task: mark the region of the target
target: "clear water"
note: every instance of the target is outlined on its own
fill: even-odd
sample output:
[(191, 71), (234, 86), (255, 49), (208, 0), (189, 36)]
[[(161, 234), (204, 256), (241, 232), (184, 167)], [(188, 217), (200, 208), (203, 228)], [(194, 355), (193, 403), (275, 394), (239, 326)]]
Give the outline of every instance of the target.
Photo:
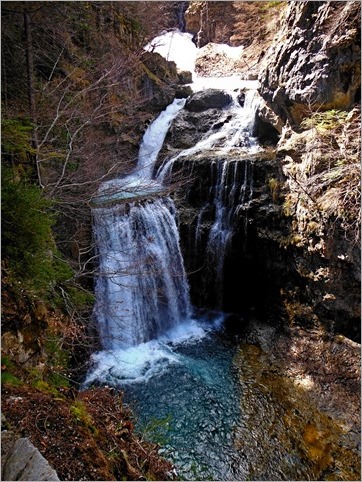
[[(226, 337), (221, 330), (213, 329), (200, 338), (190, 339), (181, 343), (169, 344), (178, 363), (168, 363), (162, 372), (148, 379), (125, 383), (122, 387), (125, 394), (125, 401), (131, 405), (136, 415), (138, 429), (149, 438), (162, 443), (161, 453), (176, 464), (178, 476), (190, 480), (237, 480), (240, 475), (239, 466), (236, 462), (237, 456), (233, 447), (236, 427), (241, 418), (240, 406), (241, 390), (232, 362), (236, 350), (235, 343)], [(207, 324), (201, 322), (200, 326), (207, 328)]]
[(237, 350), (235, 341), (226, 336), (223, 329), (223, 314), (217, 314), (197, 320), (193, 319), (170, 330), (157, 339), (127, 349), (101, 351), (93, 355), (93, 366), (88, 375), (85, 386), (95, 382), (111, 385), (122, 390), (124, 394), (124, 401), (130, 405), (136, 418), (136, 426), (141, 435), (162, 445), (160, 453), (175, 464), (178, 477), (188, 480), (239, 480), (240, 476), (239, 458), (234, 448), (234, 436), (242, 420), (240, 400), (242, 395), (241, 388), (233, 363), (233, 359)]
[(352, 443), (343, 427), (312, 404), (306, 391), (297, 387), (290, 379), (278, 371), (258, 347), (244, 343), (225, 333), (222, 326), (223, 316), (186, 322), (166, 333), (158, 339), (123, 350), (103, 351), (93, 355), (94, 366), (88, 375), (86, 385), (95, 382), (111, 385), (123, 391), (125, 402), (131, 406), (136, 419), (136, 428), (142, 437), (160, 444), (159, 453), (175, 464), (175, 477), (183, 480), (359, 480), (360, 456), (356, 447), (357, 440)]

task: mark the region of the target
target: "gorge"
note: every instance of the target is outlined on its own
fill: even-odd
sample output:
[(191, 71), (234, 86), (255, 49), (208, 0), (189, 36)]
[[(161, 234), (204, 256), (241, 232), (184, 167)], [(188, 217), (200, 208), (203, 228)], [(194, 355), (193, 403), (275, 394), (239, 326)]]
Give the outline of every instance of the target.
[[(17, 437), (29, 437), (63, 480), (360, 480), (360, 2), (291, 2), (67, 2), (59, 6), (40, 1), (40, 9), (14, 1), (13, 10), (4, 8), (3, 100), (4, 228), (2, 362), (5, 472), (10, 473), (6, 448)], [(34, 54), (23, 61), (13, 62), (12, 52), (18, 47)], [(21, 117), (28, 95), (31, 123)], [(24, 80), (15, 89), (14, 77)]]
[[(284, 278), (275, 269), (276, 257), (285, 270), (286, 260), (275, 245), (263, 246), (253, 230), (253, 224), (264, 223), (266, 216), (274, 216), (272, 223), (282, 218), (277, 207), (270, 209), (270, 192), (266, 203), (265, 187), (279, 172), (271, 149), (275, 139), (273, 131), (268, 149), (258, 143), (257, 112), (260, 104), (256, 82), (241, 82), (232, 77), (202, 78), (201, 85), (192, 67), (195, 85), (190, 84), (195, 91), (187, 100), (175, 100), (148, 128), (142, 141), (135, 172), (118, 180), (108, 181), (99, 188), (100, 198), (94, 198), (94, 227), (99, 255), (100, 271), (96, 285), (96, 317), (99, 325), (103, 350), (93, 355), (93, 364), (84, 384), (104, 383), (123, 390), (127, 401), (135, 408), (139, 426), (145, 430), (153, 424), (159, 425), (153, 436), (164, 437), (162, 452), (175, 464), (177, 475), (188, 480), (242, 480), (315, 479), (321, 468), (325, 477), (336, 476), (331, 467), (341, 464), (343, 459), (352, 460), (342, 436), (333, 424), (324, 420), (297, 385), (292, 399), (293, 385), (280, 379), (275, 386), (270, 373), (267, 378), (269, 396), (265, 399), (259, 392), (258, 377), (266, 369), (251, 345), (236, 342), (242, 331), (259, 330), (260, 342), (267, 336), (276, 337), (275, 333), (261, 323), (267, 312), (267, 302), (276, 297)], [(178, 42), (186, 59), (192, 58), (194, 47), (189, 34), (173, 31), (157, 38), (156, 44), (177, 62)], [(289, 424), (297, 431), (312, 432), (323, 455), (311, 456), (307, 434), (303, 446)], [(269, 431), (261, 421), (267, 413), (273, 413), (274, 445), (259, 428)], [(326, 441), (335, 438), (344, 449), (332, 457)], [(249, 439), (251, 433), (269, 455), (265, 459)], [(255, 267), (255, 250), (261, 250), (260, 267)], [(284, 405), (291, 405), (298, 416), (291, 415)], [(274, 275), (278, 279), (271, 290), (269, 281)], [(200, 124), (205, 126), (202, 132), (191, 134)], [(225, 85), (223, 90), (212, 88), (214, 84)], [(259, 214), (267, 208), (272, 212)], [(172, 202), (166, 190), (171, 190)]]

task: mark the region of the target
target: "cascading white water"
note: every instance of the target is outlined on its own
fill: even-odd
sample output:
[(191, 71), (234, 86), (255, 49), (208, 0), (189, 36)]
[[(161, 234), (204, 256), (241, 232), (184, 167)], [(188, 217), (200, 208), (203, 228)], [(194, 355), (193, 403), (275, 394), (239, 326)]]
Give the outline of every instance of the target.
[(172, 169), (175, 162), (182, 157), (188, 157), (210, 150), (217, 149), (221, 156), (227, 154), (235, 147), (239, 149), (239, 152), (243, 151), (251, 154), (260, 150), (255, 138), (252, 137), (252, 133), (257, 105), (255, 101), (255, 90), (246, 91), (244, 106), (241, 106), (236, 99), (235, 92), (231, 91), (233, 97), (233, 101), (227, 110), (229, 120), (216, 131), (212, 129), (203, 136), (203, 138), (192, 147), (184, 150), (169, 159), (165, 160), (156, 173), (156, 179), (163, 183), (172, 173)]
[(170, 199), (166, 198), (131, 206), (117, 205), (106, 209), (100, 208), (94, 209), (95, 235), (99, 256), (99, 275), (96, 281), (97, 302), (95, 312), (100, 330), (102, 342), (105, 349), (127, 348), (154, 339), (183, 320), (189, 318), (191, 313), (189, 299), (188, 286), (179, 247), (179, 238), (174, 216), (174, 206)]
[[(214, 308), (222, 309), (223, 303), (224, 262), (233, 236), (235, 215), (252, 198), (252, 161), (247, 159), (238, 160), (239, 154), (252, 154), (257, 152), (260, 148), (256, 140), (252, 135), (257, 107), (255, 90), (246, 91), (243, 107), (238, 103), (234, 90), (229, 92), (233, 98), (231, 105), (226, 109), (228, 122), (215, 131), (212, 127), (195, 146), (182, 151), (169, 159), (165, 160), (156, 173), (156, 178), (163, 183), (173, 180), (173, 169), (183, 158), (191, 159), (199, 154), (210, 152), (218, 153), (219, 158), (211, 163), (214, 178), (213, 185), (210, 190), (210, 197), (206, 200), (206, 204), (200, 211), (196, 225), (194, 237), (196, 250), (201, 249), (200, 260), (204, 258), (203, 264), (207, 266), (207, 270), (210, 275), (204, 278), (206, 283), (214, 286), (215, 298)], [(203, 221), (203, 214), (210, 212), (210, 205), (215, 214), (213, 222), (208, 234), (206, 247), (198, 246), (199, 236), (201, 232), (200, 226)], [(231, 154), (237, 149), (236, 158)]]
[(185, 105), (186, 99), (175, 99), (173, 103), (171, 104), (160, 114), (155, 122), (151, 123), (144, 135), (140, 148), (139, 153), (137, 167), (136, 169), (137, 175), (144, 179), (148, 180), (152, 178), (154, 164), (157, 159), (158, 154), (161, 149), (168, 129), (172, 121), (180, 110)]
[(189, 299), (188, 286), (179, 245), (179, 237), (174, 216), (175, 209), (172, 200), (166, 197), (141, 203), (120, 204), (110, 207), (108, 203), (162, 192), (162, 185), (152, 179), (152, 172), (158, 153), (161, 148), (170, 123), (185, 103), (185, 99), (176, 99), (147, 129), (140, 147), (138, 162), (134, 173), (121, 179), (115, 179), (101, 184), (95, 204), (100, 206), (93, 209), (94, 233), (98, 253), (99, 271), (95, 282), (96, 304), (94, 312), (98, 325), (104, 349), (124, 349), (156, 338), (172, 327), (190, 317), (191, 312)]
[[(129, 200), (164, 191), (163, 181), (171, 177), (174, 164), (180, 162), (196, 172), (204, 150), (211, 149), (210, 158), (205, 157), (212, 169), (212, 186), (204, 191), (195, 227), (196, 256), (202, 251), (214, 266), (213, 278), (220, 286), (225, 255), (239, 211), (245, 210), (253, 195), (253, 164), (246, 154), (258, 148), (251, 137), (253, 116), (249, 94), (243, 107), (232, 105), (232, 120), (216, 132), (210, 131), (197, 145), (166, 162), (159, 172), (158, 179), (152, 179), (153, 163), (161, 146), (170, 120), (180, 106), (177, 102), (151, 126), (140, 151), (140, 160), (135, 172), (125, 178), (110, 181), (101, 186), (94, 210), (95, 237), (98, 247), (100, 270), (96, 282), (97, 305), (95, 309), (105, 350), (93, 355), (94, 364), (84, 384), (99, 382), (122, 387), (125, 403), (132, 405), (140, 432), (152, 437), (151, 431), (141, 427), (155, 427), (154, 436), (165, 436), (166, 442), (160, 451), (175, 464), (179, 480), (316, 480), (316, 461), (306, 456), (305, 445), (300, 443), (300, 429), (313, 423), (321, 433), (333, 434), (336, 430), (335, 422), (326, 424), (318, 412), (315, 420), (308, 395), (305, 400), (301, 390), (295, 398), (295, 387), (286, 385), (274, 393), (275, 377), (262, 356), (256, 357), (253, 345), (239, 346), (237, 351), (232, 339), (220, 333), (205, 336), (205, 332), (222, 324), (222, 313), (212, 324), (210, 314), (203, 320), (191, 320), (186, 324), (181, 322), (190, 316), (188, 288), (178, 244), (178, 233), (174, 216), (174, 205), (168, 197), (128, 204)], [(345, 468), (336, 457), (328, 467), (322, 467), (325, 480), (351, 473), (350, 447), (359, 443), (343, 431), (341, 438), (342, 456), (348, 462)], [(269, 326), (259, 340), (266, 340), (271, 334)], [(297, 429), (290, 431), (295, 421)], [(264, 329), (256, 325), (257, 332)]]
[[(216, 171), (215, 190), (210, 201), (213, 204), (215, 212), (214, 221), (209, 232), (207, 241), (206, 252), (207, 262), (214, 274), (212, 282), (215, 288), (216, 297), (215, 308), (221, 308), (223, 300), (223, 280), (225, 259), (231, 243), (235, 225), (235, 217), (238, 213), (240, 209), (248, 203), (252, 196), (252, 162), (247, 160), (243, 162), (233, 162), (227, 161), (214, 162), (213, 166)], [(201, 215), (198, 219), (198, 224), (203, 223)], [(199, 224), (196, 227), (196, 235), (200, 230)]]
[(161, 112), (155, 121), (150, 124), (144, 135), (139, 152), (137, 165), (134, 171), (129, 175), (122, 178), (112, 179), (101, 184), (98, 190), (97, 197), (93, 200), (94, 204), (106, 204), (114, 201), (134, 198), (154, 193), (162, 192), (162, 185), (153, 179), (152, 175), (155, 162), (159, 152), (162, 147), (167, 131), (172, 121), (183, 107), (187, 99), (175, 99), (165, 110)]

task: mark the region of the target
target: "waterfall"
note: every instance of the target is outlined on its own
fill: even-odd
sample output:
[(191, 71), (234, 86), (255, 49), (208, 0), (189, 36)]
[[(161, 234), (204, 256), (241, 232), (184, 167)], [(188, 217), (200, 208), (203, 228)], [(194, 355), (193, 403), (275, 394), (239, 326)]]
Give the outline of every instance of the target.
[(118, 205), (108, 208), (94, 208), (95, 239), (98, 248), (99, 262), (99, 272), (95, 288), (97, 299), (95, 311), (103, 345), (105, 349), (127, 348), (157, 338), (167, 330), (189, 317), (191, 312), (188, 291), (188, 286), (179, 247), (179, 238), (174, 216), (174, 205), (170, 199), (166, 198), (140, 204)]
[(97, 196), (93, 201), (94, 204), (101, 204), (108, 203), (119, 200), (128, 200), (132, 198), (143, 197), (153, 193), (158, 193), (163, 191), (162, 185), (152, 178), (154, 165), (159, 152), (162, 147), (167, 131), (172, 121), (183, 107), (187, 99), (175, 99), (149, 126), (144, 135), (139, 152), (137, 165), (133, 173), (122, 178), (113, 179), (102, 183), (98, 190)]
[(217, 149), (221, 156), (229, 153), (233, 148), (237, 147), (239, 152), (243, 151), (250, 154), (258, 151), (259, 147), (256, 141), (252, 136), (252, 133), (255, 120), (255, 113), (257, 108), (257, 104), (255, 100), (255, 90), (251, 90), (246, 93), (244, 105), (240, 106), (233, 91), (229, 94), (233, 94), (233, 101), (227, 110), (229, 117), (229, 121), (216, 130), (212, 129), (206, 133), (204, 137), (192, 147), (184, 150), (172, 157), (165, 160), (156, 173), (156, 179), (163, 183), (171, 177), (174, 163), (179, 159), (183, 157), (189, 158), (200, 153)]
[(145, 179), (151, 179), (152, 177), (154, 164), (157, 158), (159, 152), (162, 147), (167, 131), (172, 121), (180, 110), (184, 105), (187, 99), (175, 99), (158, 117), (156, 121), (150, 124), (144, 136), (140, 147), (136, 171), (138, 175)]
[[(144, 365), (137, 374), (149, 372), (148, 366), (156, 367), (158, 360), (171, 359), (167, 350), (159, 349), (156, 358), (150, 341), (160, 342), (170, 336), (170, 340), (199, 335), (205, 332), (196, 321), (191, 319), (192, 312), (189, 297), (189, 288), (180, 248), (180, 240), (175, 218), (176, 210), (173, 202), (166, 194), (168, 181), (172, 178), (172, 170), (175, 163), (190, 159), (209, 150), (220, 155), (219, 160), (214, 162), (214, 183), (210, 188), (209, 199), (205, 200), (205, 211), (211, 204), (215, 219), (209, 227), (206, 248), (202, 254), (212, 268), (213, 284), (219, 289), (217, 304), (222, 297), (223, 265), (232, 236), (235, 215), (250, 193), (250, 178), (246, 164), (229, 155), (235, 148), (238, 153), (254, 152), (259, 148), (251, 135), (255, 113), (254, 92), (246, 92), (244, 104), (240, 106), (234, 86), (230, 91), (234, 101), (227, 108), (227, 122), (215, 125), (193, 146), (164, 161), (155, 175), (154, 167), (171, 122), (185, 105), (186, 99), (177, 99), (164, 110), (148, 128), (140, 146), (137, 165), (129, 175), (104, 182), (100, 186), (92, 208), (95, 241), (98, 259), (98, 271), (95, 278), (96, 303), (94, 311), (104, 352), (92, 358), (98, 362), (98, 371), (94, 371), (90, 379), (94, 379), (98, 376), (108, 378), (111, 369), (114, 377), (119, 379), (141, 360)], [(169, 43), (162, 46), (168, 56), (173, 55), (176, 44), (182, 41), (185, 66), (196, 57), (196, 47), (192, 44), (190, 35), (176, 31), (164, 33)], [(196, 235), (201, 228), (204, 209), (202, 208), (198, 217)], [(137, 350), (137, 361), (133, 360), (129, 367), (124, 360), (134, 356)], [(105, 351), (109, 351), (114, 358), (110, 359)], [(121, 357), (115, 355), (121, 350)]]
[[(99, 270), (95, 284), (96, 303), (94, 311), (104, 349), (118, 349), (137, 345), (156, 338), (167, 330), (190, 317), (191, 313), (188, 290), (188, 286), (179, 245), (179, 237), (175, 220), (175, 210), (172, 200), (166, 197), (160, 199), (129, 203), (133, 198), (148, 197), (156, 192), (162, 192), (162, 185), (152, 179), (153, 165), (161, 148), (170, 123), (184, 105), (185, 100), (176, 99), (147, 129), (140, 147), (138, 162), (135, 171), (124, 178), (107, 181), (100, 186), (98, 196), (94, 201), (93, 216), (94, 234), (98, 255)], [(108, 206), (116, 201), (121, 204)]]
[[(189, 266), (191, 272), (204, 266), (204, 276), (198, 281), (204, 285), (204, 292), (212, 290), (213, 308), (223, 309), (224, 283), (224, 270), (225, 260), (231, 245), (238, 216), (242, 211), (247, 224), (247, 211), (246, 207), (252, 198), (253, 192), (253, 160), (248, 156), (257, 152), (260, 148), (256, 140), (252, 136), (257, 106), (255, 90), (246, 91), (244, 102), (242, 106), (238, 102), (234, 91), (229, 92), (233, 95), (233, 103), (226, 109), (228, 121), (216, 130), (212, 127), (193, 147), (184, 150), (169, 159), (165, 159), (156, 174), (156, 179), (161, 183), (172, 182), (179, 177), (190, 180), (198, 162), (195, 157), (212, 155), (210, 162), (212, 184), (208, 192), (208, 196), (200, 208), (195, 225), (189, 228), (189, 236), (194, 239), (194, 248), (198, 264)], [(201, 237), (205, 232), (203, 224), (206, 215), (208, 219), (208, 230), (206, 238), (201, 244)], [(210, 213), (213, 213), (213, 219), (210, 227)]]
[[(211, 199), (215, 212), (214, 221), (209, 232), (206, 247), (206, 262), (211, 273), (212, 279), (208, 281), (214, 286), (214, 290), (216, 294), (216, 300), (215, 307), (221, 310), (223, 303), (224, 267), (225, 259), (231, 244), (238, 213), (252, 199), (252, 180), (252, 161), (247, 160), (234, 162), (227, 160), (212, 164), (216, 171), (215, 182), (215, 190)], [(201, 228), (197, 224), (195, 244), (197, 244), (197, 235)], [(198, 217), (198, 224), (202, 223), (202, 217)]]

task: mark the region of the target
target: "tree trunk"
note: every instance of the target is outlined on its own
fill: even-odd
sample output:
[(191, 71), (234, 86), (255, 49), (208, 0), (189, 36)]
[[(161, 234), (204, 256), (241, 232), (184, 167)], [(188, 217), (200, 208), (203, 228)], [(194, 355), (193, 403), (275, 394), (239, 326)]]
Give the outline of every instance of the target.
[(33, 50), (32, 48), (32, 35), (31, 28), (29, 11), (24, 8), (24, 20), (25, 40), (26, 60), (27, 82), (28, 97), (30, 118), (32, 125), (32, 145), (36, 152), (34, 156), (34, 164), (36, 175), (36, 180), (42, 188), (43, 186), (41, 180), (40, 168), (38, 160), (38, 146), (39, 146), (37, 134), (37, 114), (36, 101), (33, 76), (34, 76)]

